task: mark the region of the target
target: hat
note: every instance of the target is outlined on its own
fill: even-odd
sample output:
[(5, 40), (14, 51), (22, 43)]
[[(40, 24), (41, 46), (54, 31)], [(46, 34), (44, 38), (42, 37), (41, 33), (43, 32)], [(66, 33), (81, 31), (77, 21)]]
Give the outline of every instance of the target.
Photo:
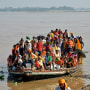
[(26, 39), (30, 40), (30, 37), (28, 36), (26, 36)]
[(60, 84), (65, 84), (65, 88), (67, 89), (67, 85), (65, 80), (63, 79), (59, 79), (58, 82)]
[(73, 34), (73, 32), (70, 32), (70, 34)]
[(45, 52), (49, 54), (49, 50), (48, 52)]
[(58, 51), (59, 50), (56, 46), (56, 51)]

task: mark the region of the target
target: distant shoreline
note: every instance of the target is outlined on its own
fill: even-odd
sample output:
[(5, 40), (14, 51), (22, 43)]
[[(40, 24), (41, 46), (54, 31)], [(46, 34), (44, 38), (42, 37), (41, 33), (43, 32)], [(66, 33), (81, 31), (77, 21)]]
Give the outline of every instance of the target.
[(90, 12), (90, 8), (80, 8), (76, 9), (72, 7), (62, 6), (64, 7), (57, 7), (59, 8), (55, 7), (46, 8), (34, 7), (30, 7), (16, 8), (10, 7), (6, 8), (2, 8), (1, 7), (0, 12), (10, 12), (8, 11), (13, 12), (44, 12), (53, 11), (57, 12), (55, 11), (66, 12)]
[(1, 12), (90, 12), (90, 10), (88, 11), (81, 11), (73, 10), (75, 11), (67, 10), (51, 10), (47, 11), (0, 11)]

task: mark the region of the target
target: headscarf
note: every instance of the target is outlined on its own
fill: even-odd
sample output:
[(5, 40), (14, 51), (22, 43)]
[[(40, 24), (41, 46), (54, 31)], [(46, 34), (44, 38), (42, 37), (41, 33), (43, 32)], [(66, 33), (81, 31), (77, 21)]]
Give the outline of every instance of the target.
[(59, 79), (58, 83), (61, 84), (65, 84), (65, 89), (67, 89), (67, 84), (65, 80), (63, 79)]
[(79, 40), (77, 38), (77, 49), (80, 49), (81, 51), (81, 45)]
[(49, 59), (47, 60), (52, 62), (52, 59), (50, 55), (50, 54), (49, 50), (47, 53), (49, 54), (48, 58)]

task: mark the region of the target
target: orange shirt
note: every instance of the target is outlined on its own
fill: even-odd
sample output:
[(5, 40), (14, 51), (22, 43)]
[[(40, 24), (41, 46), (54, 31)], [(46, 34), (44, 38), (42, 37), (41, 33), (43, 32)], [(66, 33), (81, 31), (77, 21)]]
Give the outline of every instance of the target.
[(46, 51), (43, 51), (41, 55), (41, 57), (46, 55)]
[(66, 44), (70, 46), (70, 47), (74, 47), (74, 44), (72, 40), (69, 40), (69, 42), (68, 40)]

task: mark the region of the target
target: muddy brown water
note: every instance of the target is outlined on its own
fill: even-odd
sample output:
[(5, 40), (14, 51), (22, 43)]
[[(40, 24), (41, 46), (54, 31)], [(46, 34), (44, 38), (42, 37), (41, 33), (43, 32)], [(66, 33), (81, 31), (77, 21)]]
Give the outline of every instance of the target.
[[(68, 86), (69, 86), (74, 90), (88, 84), (90, 84), (90, 78), (86, 78), (89, 77), (90, 77), (90, 40), (89, 41), (90, 35), (90, 12), (0, 12), (0, 71), (4, 71), (5, 72), (4, 75), (5, 75), (4, 80), (0, 81), (0, 90), (37, 90), (54, 90), (57, 85), (58, 87), (58, 80), (60, 77), (49, 79), (41, 80), (37, 80), (25, 82), (18, 82), (17, 85), (13, 82), (15, 81), (8, 82), (8, 78), (7, 63), (7, 58), (10, 53), (11, 55), (11, 50), (13, 46), (13, 44), (16, 44), (20, 39), (22, 36), (25, 40), (25, 38), (27, 35), (31, 37), (32, 40), (32, 36), (41, 35), (45, 35), (53, 29), (60, 28), (64, 31), (67, 27), (69, 33), (72, 32), (73, 32), (75, 36), (80, 35), (83, 37), (83, 42), (84, 40), (85, 45), (83, 50), (88, 51), (88, 52), (85, 59), (83, 59), (83, 63), (82, 68), (80, 72), (75, 73), (73, 77), (68, 76), (62, 77), (63, 79), (64, 77), (68, 84)], [(1, 76), (1, 72), (0, 74)]]

